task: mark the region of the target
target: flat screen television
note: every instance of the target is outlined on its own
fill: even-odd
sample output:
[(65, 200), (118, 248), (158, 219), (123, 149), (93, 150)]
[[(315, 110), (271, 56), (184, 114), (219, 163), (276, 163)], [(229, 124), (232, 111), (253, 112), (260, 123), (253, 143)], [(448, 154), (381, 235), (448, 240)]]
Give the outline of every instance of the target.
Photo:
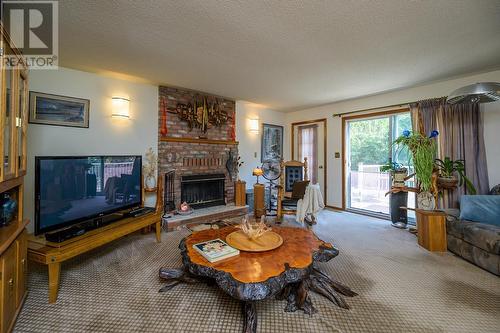
[(69, 157), (65, 156), (49, 157), (35, 157), (35, 234), (40, 234), (70, 226), (84, 221), (114, 213), (118, 211), (140, 206), (142, 201), (142, 156), (89, 156)]

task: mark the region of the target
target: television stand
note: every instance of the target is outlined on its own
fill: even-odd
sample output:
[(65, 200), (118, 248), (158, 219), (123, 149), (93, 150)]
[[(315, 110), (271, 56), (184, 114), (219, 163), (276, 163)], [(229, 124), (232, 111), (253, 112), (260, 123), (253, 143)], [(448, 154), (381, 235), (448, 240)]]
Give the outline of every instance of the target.
[(31, 235), (28, 241), (28, 259), (48, 266), (49, 280), (49, 303), (56, 303), (58, 292), (60, 268), (60, 264), (67, 260), (89, 251), (134, 232), (150, 226), (155, 225), (156, 237), (157, 242), (161, 242), (161, 212), (156, 212), (137, 217), (129, 217), (100, 228), (92, 230), (80, 236), (75, 237), (59, 243), (47, 241), (43, 235), (38, 237)]
[(39, 236), (29, 235), (28, 242), (28, 259), (48, 266), (49, 288), (49, 303), (55, 303), (57, 300), (59, 285), (60, 269), (61, 263), (72, 258), (106, 244), (127, 235), (137, 231), (147, 229), (154, 225), (156, 236), (156, 241), (161, 243), (161, 220), (163, 208), (162, 188), (159, 183), (157, 194), (156, 208), (154, 212), (135, 217), (128, 217), (93, 230), (87, 232), (82, 235), (57, 243), (46, 240), (43, 235)]

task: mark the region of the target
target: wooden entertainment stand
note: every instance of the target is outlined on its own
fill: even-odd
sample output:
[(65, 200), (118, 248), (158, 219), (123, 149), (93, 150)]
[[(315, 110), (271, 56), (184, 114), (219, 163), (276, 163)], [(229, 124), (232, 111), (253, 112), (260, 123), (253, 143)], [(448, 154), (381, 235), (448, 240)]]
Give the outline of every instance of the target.
[[(61, 263), (72, 258), (106, 244), (127, 235), (140, 230), (148, 231), (154, 224), (157, 242), (161, 242), (161, 220), (163, 208), (162, 188), (160, 179), (157, 191), (156, 207), (155, 212), (141, 216), (125, 218), (118, 221), (70, 239), (60, 243), (48, 242), (43, 235), (37, 237), (30, 235), (28, 239), (28, 259), (48, 266), (49, 284), (49, 303), (56, 303), (58, 294)], [(143, 201), (145, 191), (143, 189)]]

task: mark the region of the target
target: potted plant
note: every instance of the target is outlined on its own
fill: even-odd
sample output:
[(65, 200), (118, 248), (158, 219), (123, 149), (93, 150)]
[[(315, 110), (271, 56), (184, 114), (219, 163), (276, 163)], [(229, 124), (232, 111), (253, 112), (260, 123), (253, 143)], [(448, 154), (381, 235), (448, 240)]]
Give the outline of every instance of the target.
[(389, 172), (391, 176), (392, 183), (391, 184), (392, 187), (404, 187), (405, 185), (405, 180), (407, 176), (408, 172), (407, 168), (404, 167), (400, 164), (389, 159), (389, 162), (388, 162), (380, 167), (380, 172)]
[(388, 163), (380, 167), (380, 172), (389, 172), (391, 176), (392, 181), (390, 194), (389, 201), (391, 221), (393, 226), (398, 228), (405, 229), (407, 224), (407, 211), (400, 208), (407, 206), (408, 194), (406, 191), (402, 190), (391, 191), (397, 188), (403, 188), (405, 185), (405, 179), (407, 175), (407, 168), (402, 167), (402, 165), (396, 162), (394, 162), (390, 159)]
[(435, 207), (432, 192), (432, 177), (434, 170), (434, 161), (437, 150), (435, 139), (440, 133), (434, 129), (429, 136), (425, 136), (419, 133), (412, 133), (408, 130), (404, 130), (402, 135), (395, 140), (394, 144), (400, 145), (408, 149), (411, 153), (416, 177), (420, 185), (420, 191), (417, 196), (418, 207), (429, 210), (433, 210)]
[[(444, 160), (439, 159), (435, 159), (434, 163), (436, 168), (439, 172), (438, 180), (438, 184), (441, 188), (448, 189), (453, 189), (459, 186), (465, 185), (470, 194), (476, 194), (476, 190), (474, 186), (470, 180), (465, 176), (465, 160), (458, 160), (452, 161), (449, 157), (445, 157)], [(457, 178), (455, 174), (459, 174)]]

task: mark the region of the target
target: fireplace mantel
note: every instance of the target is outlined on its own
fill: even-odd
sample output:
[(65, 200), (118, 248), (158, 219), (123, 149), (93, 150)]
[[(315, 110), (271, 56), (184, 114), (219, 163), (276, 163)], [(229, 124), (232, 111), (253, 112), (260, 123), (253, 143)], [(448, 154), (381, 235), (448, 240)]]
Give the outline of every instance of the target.
[(238, 141), (226, 140), (201, 139), (199, 138), (190, 138), (168, 137), (162, 137), (161, 136), (160, 141), (171, 142), (179, 142), (190, 143), (211, 144), (233, 145), (238, 145), (239, 143)]

